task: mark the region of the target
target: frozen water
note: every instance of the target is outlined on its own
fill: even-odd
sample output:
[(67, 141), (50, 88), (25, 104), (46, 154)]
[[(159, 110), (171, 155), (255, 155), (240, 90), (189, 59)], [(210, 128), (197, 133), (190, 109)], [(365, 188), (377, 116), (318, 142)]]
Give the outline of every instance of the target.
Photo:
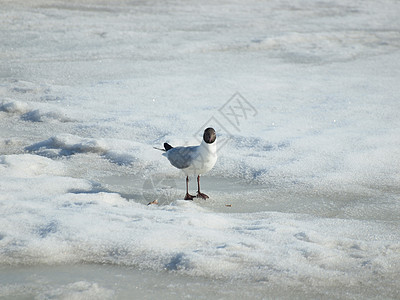
[[(0, 297), (11, 298), (65, 299), (146, 297), (243, 298), (398, 298), (400, 258), (400, 136), (399, 105), (400, 53), (400, 8), (398, 2), (288, 1), (184, 1), (160, 2), (90, 0), (85, 2), (36, 0), (32, 1), (3, 1), (0, 20)], [(209, 200), (182, 201), (185, 187), (184, 176), (154, 149), (166, 141), (173, 145), (197, 144), (205, 126), (213, 126), (218, 134), (219, 158), (215, 168), (202, 178), (202, 190), (211, 196)], [(146, 205), (157, 198), (159, 205)], [(195, 181), (192, 177), (191, 190), (195, 192)]]

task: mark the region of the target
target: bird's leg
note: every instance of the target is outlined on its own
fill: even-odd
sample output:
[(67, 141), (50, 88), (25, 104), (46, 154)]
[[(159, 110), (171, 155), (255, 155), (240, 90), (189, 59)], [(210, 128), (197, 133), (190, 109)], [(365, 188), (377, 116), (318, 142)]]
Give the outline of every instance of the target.
[(188, 191), (188, 187), (189, 179), (187, 175), (186, 180), (186, 194), (184, 200), (193, 200), (193, 199), (195, 196), (189, 194)]
[(198, 188), (197, 195), (198, 199), (199, 197), (205, 200), (208, 198), (209, 198), (209, 196), (205, 194), (200, 192), (200, 175), (198, 175), (197, 178)]

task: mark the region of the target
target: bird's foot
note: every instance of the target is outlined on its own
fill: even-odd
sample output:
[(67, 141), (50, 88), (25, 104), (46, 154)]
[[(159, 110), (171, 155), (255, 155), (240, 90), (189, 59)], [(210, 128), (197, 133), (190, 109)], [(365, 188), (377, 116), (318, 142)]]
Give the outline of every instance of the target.
[(198, 191), (197, 194), (197, 198), (201, 198), (205, 200), (209, 198), (209, 196), (205, 194)]
[(188, 193), (186, 193), (184, 200), (192, 200), (196, 197), (192, 195), (191, 195)]

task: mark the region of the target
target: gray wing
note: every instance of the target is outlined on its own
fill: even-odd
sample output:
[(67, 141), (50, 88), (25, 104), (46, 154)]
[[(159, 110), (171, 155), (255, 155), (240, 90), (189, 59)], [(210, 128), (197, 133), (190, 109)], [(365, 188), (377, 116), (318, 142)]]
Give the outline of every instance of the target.
[(176, 147), (172, 148), (165, 153), (165, 155), (173, 166), (180, 169), (184, 169), (190, 166), (192, 163), (196, 155), (197, 151), (197, 146), (192, 146), (190, 147)]

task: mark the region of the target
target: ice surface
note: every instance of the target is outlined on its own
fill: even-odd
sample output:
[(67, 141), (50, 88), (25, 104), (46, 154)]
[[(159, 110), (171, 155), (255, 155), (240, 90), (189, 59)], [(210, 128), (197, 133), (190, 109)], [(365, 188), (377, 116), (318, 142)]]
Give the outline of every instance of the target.
[[(331, 219), (323, 219), (307, 215), (269, 212), (233, 214), (215, 213), (195, 203), (179, 200), (170, 205), (148, 206), (129, 201), (114, 193), (96, 192), (86, 180), (75, 179), (53, 172), (63, 170), (52, 159), (22, 154), (18, 163), (15, 156), (2, 157), (2, 176), (5, 186), (2, 190), (2, 209), (5, 213), (2, 219), (0, 260), (6, 265), (59, 264), (107, 264), (129, 266), (160, 271), (164, 270), (209, 278), (248, 279), (254, 281), (272, 281), (278, 284), (300, 285), (306, 280), (325, 281), (337, 285), (360, 280), (366, 284), (378, 274), (382, 275), (395, 274), (400, 266), (399, 243), (389, 241), (399, 239), (399, 234), (391, 231), (393, 226), (366, 221)], [(29, 194), (16, 191), (18, 186), (30, 187)], [(25, 166), (29, 159), (30, 167)]]
[[(114, 298), (134, 294), (140, 297), (166, 297), (227, 298), (309, 297), (348, 298), (398, 298), (400, 258), (400, 187), (400, 107), (399, 4), (395, 1), (351, 3), (344, 1), (206, 1), (140, 2), (90, 0), (85, 2), (36, 0), (32, 1), (3, 1), (0, 20), (0, 297), (53, 298)], [(168, 141), (172, 146), (197, 144), (204, 127), (216, 128), (219, 158), (215, 168), (201, 179), (202, 191), (211, 196), (208, 201), (182, 202), (185, 186), (183, 174), (172, 167), (156, 148)], [(230, 115), (223, 109), (240, 105), (247, 109)], [(190, 189), (195, 192), (195, 181), (192, 177)], [(146, 205), (157, 198), (159, 205)]]

